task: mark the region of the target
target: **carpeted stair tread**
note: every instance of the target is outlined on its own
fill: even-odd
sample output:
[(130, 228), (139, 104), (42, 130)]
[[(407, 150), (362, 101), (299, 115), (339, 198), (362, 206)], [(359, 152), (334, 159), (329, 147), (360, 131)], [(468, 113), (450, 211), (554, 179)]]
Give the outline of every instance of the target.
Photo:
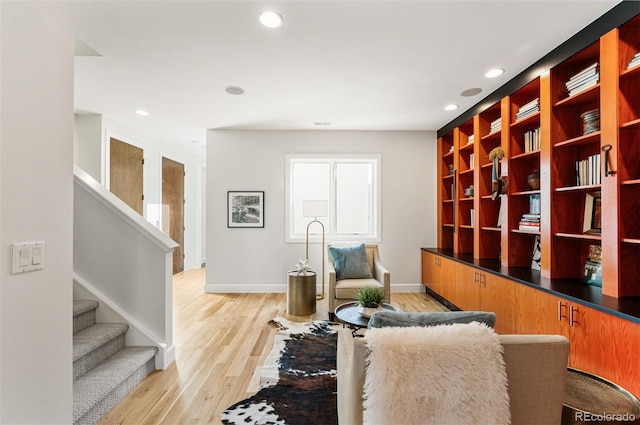
[(73, 318), (91, 310), (97, 309), (99, 303), (94, 300), (74, 300), (73, 305)]
[(73, 307), (73, 333), (75, 334), (96, 323), (96, 310), (100, 304), (94, 300), (74, 300)]
[(101, 324), (95, 324), (73, 335), (73, 360), (74, 362), (105, 344), (111, 340), (126, 332), (129, 327), (128, 325), (119, 323), (107, 324), (99, 323)]
[(74, 423), (107, 397), (124, 381), (153, 358), (158, 351), (157, 347), (125, 347), (93, 369), (75, 380), (73, 386), (73, 411)]

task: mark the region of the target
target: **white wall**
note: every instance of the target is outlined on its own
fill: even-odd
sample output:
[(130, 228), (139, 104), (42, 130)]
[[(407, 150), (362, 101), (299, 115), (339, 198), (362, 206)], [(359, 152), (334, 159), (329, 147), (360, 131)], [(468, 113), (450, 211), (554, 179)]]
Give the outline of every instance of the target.
[(103, 132), (102, 125), (102, 115), (98, 114), (76, 114), (74, 118), (74, 162), (98, 182), (102, 182), (102, 136)]
[[(285, 275), (304, 255), (304, 243), (285, 243), (285, 155), (293, 153), (378, 153), (382, 155), (382, 241), (380, 245), (381, 260), (391, 273), (392, 291), (421, 290), (420, 248), (437, 244), (436, 214), (436, 136), (433, 132), (297, 131), (256, 131), (210, 130), (207, 135), (207, 278), (205, 292), (285, 292)], [(227, 228), (227, 194), (229, 190), (256, 190), (265, 192), (265, 228)], [(318, 246), (310, 248), (310, 263), (320, 270), (320, 250)], [(313, 251), (318, 255), (313, 259)]]
[[(0, 3), (1, 37), (0, 81), (2, 90), (0, 114), (0, 343), (0, 424), (68, 424), (72, 422), (72, 318), (73, 108), (73, 5), (69, 2), (4, 2)], [(15, 275), (10, 275), (11, 243), (26, 241), (46, 241), (45, 265), (44, 270)]]
[[(143, 132), (125, 126), (109, 117), (99, 114), (88, 114), (75, 116), (74, 154), (75, 164), (108, 188), (106, 173), (108, 173), (107, 158), (108, 140), (112, 137), (142, 149), (145, 161), (143, 176), (143, 192), (145, 197), (143, 205), (144, 217), (148, 216), (149, 205), (160, 205), (162, 201), (162, 175), (161, 160), (163, 156), (181, 163), (185, 166), (185, 236), (184, 240), (185, 270), (199, 268), (203, 255), (201, 245), (201, 207), (201, 167), (205, 157), (204, 149), (188, 145), (192, 142), (184, 141), (184, 148), (159, 144)], [(96, 136), (96, 126), (98, 122), (100, 127)], [(96, 169), (101, 173), (96, 175)]]

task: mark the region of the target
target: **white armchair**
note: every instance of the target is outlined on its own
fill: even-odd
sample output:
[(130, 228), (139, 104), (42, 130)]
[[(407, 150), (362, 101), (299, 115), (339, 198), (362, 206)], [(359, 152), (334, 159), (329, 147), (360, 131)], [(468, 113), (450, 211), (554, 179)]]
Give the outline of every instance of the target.
[(328, 253), (328, 271), (329, 285), (327, 297), (329, 301), (329, 318), (333, 321), (335, 308), (340, 304), (357, 299), (356, 295), (360, 288), (368, 286), (374, 286), (383, 288), (385, 293), (385, 302), (390, 302), (390, 273), (381, 263), (379, 254), (378, 245), (373, 243), (365, 243), (367, 261), (372, 277), (370, 278), (350, 278), (337, 280), (337, 275), (330, 249), (331, 246), (342, 246), (340, 245), (331, 245), (327, 247)]

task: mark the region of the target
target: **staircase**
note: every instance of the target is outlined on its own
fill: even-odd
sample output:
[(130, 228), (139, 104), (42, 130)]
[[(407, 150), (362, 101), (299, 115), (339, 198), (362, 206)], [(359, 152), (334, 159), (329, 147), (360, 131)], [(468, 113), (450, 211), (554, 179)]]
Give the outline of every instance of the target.
[(103, 323), (95, 323), (99, 302), (91, 300), (74, 300), (73, 309), (73, 372), (74, 376), (73, 391), (73, 425), (88, 424), (96, 424), (104, 416), (155, 369), (155, 356), (158, 351), (158, 347), (125, 347), (125, 334), (129, 326), (125, 324)]

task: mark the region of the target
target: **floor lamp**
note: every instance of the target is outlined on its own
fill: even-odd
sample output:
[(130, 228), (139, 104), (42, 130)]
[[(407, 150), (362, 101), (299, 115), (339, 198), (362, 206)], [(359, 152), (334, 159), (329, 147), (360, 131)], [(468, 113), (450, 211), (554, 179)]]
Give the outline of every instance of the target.
[(325, 287), (325, 254), (324, 250), (325, 240), (325, 229), (323, 223), (316, 219), (319, 217), (328, 217), (328, 201), (322, 200), (309, 200), (307, 201), (303, 201), (303, 217), (313, 217), (314, 219), (308, 223), (306, 231), (306, 259), (308, 265), (309, 257), (309, 227), (314, 223), (319, 223), (322, 228), (322, 249), (321, 247), (322, 255), (322, 294), (316, 297), (318, 299), (324, 299)]

